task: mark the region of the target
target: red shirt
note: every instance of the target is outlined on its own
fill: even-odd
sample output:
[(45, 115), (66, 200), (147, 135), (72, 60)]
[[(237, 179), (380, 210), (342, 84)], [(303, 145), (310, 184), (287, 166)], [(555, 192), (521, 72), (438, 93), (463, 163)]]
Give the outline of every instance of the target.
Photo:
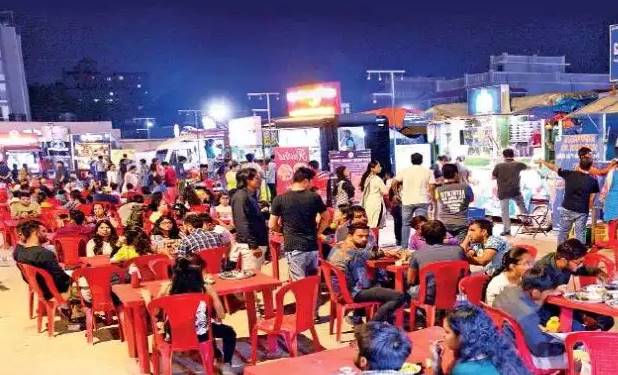
[(166, 186), (171, 187), (176, 187), (177, 183), (177, 180), (176, 173), (173, 167), (169, 166), (165, 168), (165, 175), (164, 177)]

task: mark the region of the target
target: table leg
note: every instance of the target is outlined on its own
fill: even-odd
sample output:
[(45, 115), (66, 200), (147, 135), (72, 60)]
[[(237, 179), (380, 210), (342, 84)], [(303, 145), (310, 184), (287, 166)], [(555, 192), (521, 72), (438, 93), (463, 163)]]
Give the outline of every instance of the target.
[(133, 315), (135, 330), (135, 338), (140, 370), (141, 374), (150, 374), (149, 351), (147, 334), (146, 327), (146, 312), (144, 306), (132, 309), (134, 313)]
[(395, 272), (395, 290), (402, 292), (404, 292), (404, 271), (402, 270), (397, 270), (397, 272)]
[(563, 332), (571, 332), (572, 330), (573, 309), (569, 308), (560, 306), (560, 331)]
[(124, 337), (127, 343), (128, 349), (128, 353), (130, 358), (136, 358), (137, 356), (136, 348), (135, 343), (135, 331), (133, 315), (133, 309), (129, 307), (124, 307), (122, 313), (120, 314), (121, 318), (121, 324), (123, 331)]
[(264, 314), (267, 319), (270, 318), (274, 317), (274, 309), (273, 294), (273, 290), (271, 289), (264, 289), (262, 291), (264, 307)]
[(245, 302), (247, 311), (249, 332), (251, 332), (257, 321), (256, 306), (255, 299), (255, 295), (253, 291), (246, 291), (245, 294)]

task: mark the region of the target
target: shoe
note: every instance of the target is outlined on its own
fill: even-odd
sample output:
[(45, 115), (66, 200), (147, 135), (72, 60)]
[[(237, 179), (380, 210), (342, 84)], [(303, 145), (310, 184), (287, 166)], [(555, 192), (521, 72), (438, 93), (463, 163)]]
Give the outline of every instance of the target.
[(356, 316), (347, 316), (346, 315), (345, 320), (349, 325), (354, 326), (360, 325), (363, 324), (363, 320), (362, 317)]
[(231, 365), (227, 363), (223, 363), (219, 368), (220, 372), (221, 375), (236, 375), (236, 373), (233, 369)]

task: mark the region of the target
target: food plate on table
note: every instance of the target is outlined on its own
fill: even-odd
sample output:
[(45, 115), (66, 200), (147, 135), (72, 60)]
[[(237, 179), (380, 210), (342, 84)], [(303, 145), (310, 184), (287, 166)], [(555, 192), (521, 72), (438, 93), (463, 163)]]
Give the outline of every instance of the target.
[(219, 274), (219, 277), (223, 279), (232, 280), (240, 280), (248, 278), (255, 276), (255, 272), (254, 272), (250, 270), (241, 271), (237, 270), (234, 270), (230, 271), (225, 271)]
[(612, 299), (610, 300), (606, 300), (605, 303), (609, 306), (614, 308), (618, 308), (618, 299)]
[(422, 367), (419, 365), (414, 363), (406, 362), (405, 362), (400, 370), (401, 374), (408, 374), (412, 375), (414, 374), (418, 374), (422, 371)]
[(563, 295), (567, 298), (578, 302), (587, 303), (603, 303), (603, 296), (600, 294), (595, 292), (579, 291), (578, 292), (566, 293)]

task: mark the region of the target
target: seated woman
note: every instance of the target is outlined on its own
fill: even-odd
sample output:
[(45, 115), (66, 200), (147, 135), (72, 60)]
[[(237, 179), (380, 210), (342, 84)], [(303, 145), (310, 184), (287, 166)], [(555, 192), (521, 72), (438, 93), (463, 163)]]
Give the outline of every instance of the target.
[[(203, 272), (205, 265), (201, 258), (194, 253), (186, 257), (181, 257), (177, 258), (173, 270), (173, 274), (171, 284), (163, 284), (158, 296), (188, 293), (206, 293), (212, 298), (215, 315), (212, 317), (208, 316), (207, 306), (201, 302), (196, 312), (195, 321), (195, 328), (197, 337), (200, 342), (208, 340), (208, 331), (212, 329), (213, 337), (222, 339), (223, 343), (223, 354), (215, 347), (215, 356), (219, 362), (219, 369), (222, 374), (227, 375), (235, 374), (232, 370), (231, 363), (234, 354), (236, 343), (236, 333), (232, 327), (221, 323), (225, 316), (225, 311), (215, 289), (204, 283)], [(149, 298), (145, 295), (147, 303)], [(216, 345), (215, 340), (212, 342)]]
[[(409, 239), (408, 250), (418, 250), (426, 246), (426, 242), (422, 235), (421, 230), (423, 225), (429, 221), (424, 215), (420, 215), (412, 218), (410, 222), (410, 227), (416, 231), (411, 235)], [(444, 242), (445, 245), (458, 245), (459, 243), (457, 239), (447, 232)]]
[(155, 222), (150, 236), (154, 252), (171, 256), (174, 249), (178, 241), (181, 237), (180, 234), (181, 232), (174, 218), (170, 215), (163, 215)]
[(93, 204), (92, 215), (88, 217), (87, 222), (91, 224), (93, 223), (97, 223), (101, 221), (107, 221), (116, 229), (118, 228), (119, 224), (118, 220), (114, 218), (112, 214), (106, 209), (105, 205), (99, 202)]
[(492, 306), (496, 296), (500, 294), (505, 287), (510, 286), (518, 286), (524, 273), (533, 266), (534, 259), (530, 253), (525, 249), (520, 247), (513, 247), (503, 257), (502, 266), (496, 273), (487, 286), (485, 300), (488, 305)]
[(62, 207), (65, 209), (69, 210), (74, 210), (78, 209), (81, 204), (86, 204), (86, 200), (82, 197), (81, 192), (78, 190), (72, 190), (69, 194), (69, 199), (67, 203)]
[(118, 242), (118, 236), (116, 231), (109, 220), (101, 220), (95, 225), (93, 238), (89, 240), (86, 246), (86, 253), (89, 258), (96, 255), (106, 255), (112, 257), (115, 255), (119, 248), (117, 244)]
[(154, 224), (160, 218), (164, 216), (166, 216), (170, 213), (170, 209), (168, 203), (164, 200), (162, 199), (159, 203), (156, 210), (152, 212), (150, 216), (149, 217), (149, 221)]
[[(518, 375), (529, 374), (528, 370), (523, 363), (511, 342), (497, 330), (489, 316), (478, 307), (465, 302), (455, 306), (454, 310), (444, 319), (443, 325), (445, 332), (444, 345), (454, 352), (455, 361), (448, 374), (457, 375), (473, 374), (478, 375)], [(432, 347), (433, 357), (433, 373), (439, 375), (445, 374), (441, 367), (441, 354), (443, 348), (435, 343)]]
[(122, 245), (115, 254), (111, 257), (110, 262), (124, 262), (140, 256), (152, 253), (151, 244), (149, 239), (145, 232), (140, 228), (135, 226), (126, 229), (124, 233), (124, 241), (122, 241)]

